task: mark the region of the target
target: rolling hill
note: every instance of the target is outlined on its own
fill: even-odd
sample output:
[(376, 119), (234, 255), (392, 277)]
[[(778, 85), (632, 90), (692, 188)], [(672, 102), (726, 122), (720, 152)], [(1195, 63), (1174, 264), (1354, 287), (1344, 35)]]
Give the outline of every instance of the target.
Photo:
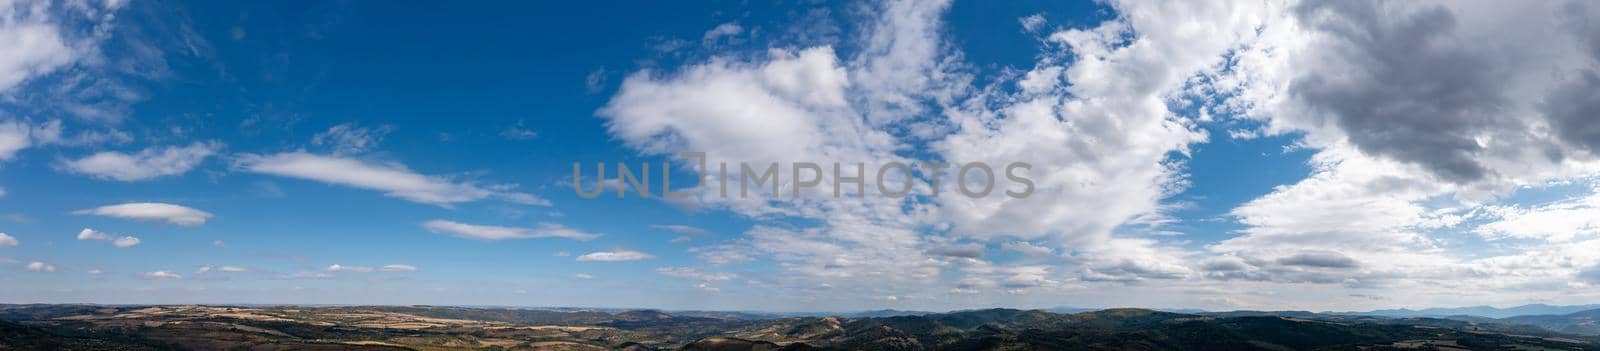
[(352, 306), (330, 307), (278, 306), (191, 306), (0, 305), (0, 350), (203, 350), (226, 349), (279, 350), (323, 349), (410, 350), (1037, 350), (1341, 350), (1345, 349), (1600, 350), (1600, 338), (1570, 335), (1496, 323), (1440, 319), (1255, 312), (1192, 314), (1128, 308), (1059, 314), (1042, 310), (994, 309), (876, 317), (786, 317), (762, 319), (707, 317), (715, 313), (698, 312), (685, 316), (654, 310), (611, 311), (427, 306)]

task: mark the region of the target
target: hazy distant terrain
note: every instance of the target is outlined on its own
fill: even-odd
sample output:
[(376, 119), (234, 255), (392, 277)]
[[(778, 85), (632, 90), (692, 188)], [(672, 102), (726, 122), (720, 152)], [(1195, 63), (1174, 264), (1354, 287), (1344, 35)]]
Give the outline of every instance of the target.
[(1389, 349), (1478, 350), (1600, 350), (1600, 338), (1582, 328), (1568, 328), (1555, 317), (1536, 320), (1556, 327), (1560, 332), (1483, 317), (1475, 319), (1397, 318), (1302, 312), (1233, 312), (1188, 314), (1136, 309), (1116, 309), (1066, 314), (1035, 310), (993, 309), (938, 313), (879, 311), (844, 316), (766, 317), (760, 314), (732, 312), (684, 312), (401, 306), (336, 307), (0, 305), (0, 350), (469, 350), (1161, 350), (1385, 350)]

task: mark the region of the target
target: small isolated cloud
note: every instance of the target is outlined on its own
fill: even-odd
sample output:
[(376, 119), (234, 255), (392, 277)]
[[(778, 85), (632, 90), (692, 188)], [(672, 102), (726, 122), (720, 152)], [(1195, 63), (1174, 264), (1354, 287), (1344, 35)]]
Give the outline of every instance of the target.
[(221, 266), (216, 268), (216, 271), (226, 273), (239, 273), (246, 272), (249, 270), (241, 267), (229, 266)]
[(388, 264), (390, 265), (385, 265), (379, 268), (381, 271), (388, 272), (414, 272), (418, 270), (416, 266), (401, 264)]
[(75, 211), (72, 214), (81, 215), (95, 215), (135, 220), (165, 222), (176, 225), (190, 227), (202, 225), (214, 215), (210, 213), (180, 205), (161, 203), (150, 203), (131, 203), (103, 206), (98, 208)]
[(595, 277), (589, 274), (581, 273), (579, 273), (572, 276), (574, 279), (587, 280), (591, 280), (595, 278)]
[(480, 186), (472, 183), (452, 181), (448, 178), (417, 173), (400, 164), (392, 163), (379, 163), (338, 156), (317, 155), (301, 151), (268, 155), (245, 154), (239, 157), (236, 167), (249, 172), (315, 181), (383, 192), (387, 196), (399, 198), (414, 202), (449, 207), (457, 203), (472, 202), (491, 198), (528, 205), (549, 206), (549, 201), (531, 194), (515, 192), (508, 186)]
[(76, 239), (81, 241), (90, 240), (108, 240), (111, 238), (108, 234), (88, 228), (84, 228), (76, 237)]
[(345, 266), (338, 264), (333, 264), (325, 269), (328, 272), (351, 272), (362, 273), (373, 272), (375, 268), (363, 266)]
[(253, 183), (252, 187), (252, 193), (263, 198), (282, 198), (287, 195), (281, 187), (274, 182), (264, 180)]
[(211, 245), (214, 248), (227, 248), (228, 246), (224, 241), (220, 240), (214, 240)]
[(57, 269), (55, 266), (50, 264), (38, 261), (33, 261), (25, 264), (25, 269), (30, 272), (53, 272)]
[(105, 272), (99, 269), (90, 269), (85, 272), (89, 275), (96, 276), (101, 275)]
[(1025, 32), (1032, 33), (1038, 32), (1047, 22), (1043, 15), (1044, 14), (1034, 14), (1017, 19)]
[(118, 248), (127, 248), (139, 245), (141, 240), (132, 236), (118, 236), (95, 230), (86, 227), (77, 234), (76, 239), (80, 241), (111, 241), (114, 246)]
[(693, 286), (696, 288), (708, 292), (719, 292), (720, 289), (709, 285), (708, 283), (700, 283)]
[(113, 240), (113, 245), (118, 248), (127, 248), (139, 245), (141, 240), (135, 237), (130, 236), (126, 236)]
[(6, 233), (0, 233), (0, 247), (15, 247), (19, 245), (19, 241), (15, 238), (11, 236)]
[(141, 273), (140, 277), (145, 279), (154, 280), (173, 280), (182, 279), (183, 276), (167, 270)]
[(504, 129), (500, 134), (500, 136), (508, 140), (518, 141), (534, 139), (538, 136), (537, 132), (526, 127), (520, 120), (516, 125)]
[(743, 27), (738, 24), (733, 22), (723, 23), (704, 33), (703, 38), (703, 43), (709, 45), (714, 43), (721, 38), (735, 36), (740, 34), (744, 31)]
[(585, 79), (585, 85), (588, 93), (593, 94), (598, 93), (604, 90), (607, 79), (607, 71), (604, 67), (600, 67), (588, 74)]
[(327, 130), (313, 136), (311, 143), (316, 146), (326, 147), (331, 150), (334, 154), (343, 155), (359, 154), (374, 149), (393, 128), (389, 125), (375, 128), (365, 128), (349, 123), (334, 126)]
[(582, 262), (609, 262), (632, 261), (651, 259), (656, 256), (641, 252), (630, 250), (620, 250), (616, 251), (605, 251), (588, 253), (577, 257), (576, 260)]
[(150, 147), (133, 154), (109, 151), (96, 153), (82, 159), (63, 161), (61, 166), (70, 172), (89, 176), (100, 179), (130, 182), (148, 180), (166, 176), (180, 175), (188, 172), (221, 149), (221, 144), (213, 142), (197, 142), (187, 146)]
[(690, 241), (695, 237), (701, 237), (711, 234), (708, 230), (701, 228), (687, 225), (667, 224), (660, 224), (656, 225), (651, 225), (651, 228), (669, 231), (680, 235), (670, 240), (671, 243), (682, 243)]
[(601, 235), (568, 228), (561, 225), (552, 223), (540, 223), (534, 228), (521, 228), (468, 224), (445, 220), (434, 220), (423, 223), (424, 228), (437, 233), (443, 233), (461, 237), (488, 240), (522, 239), (535, 238), (566, 238), (585, 241), (593, 239)]

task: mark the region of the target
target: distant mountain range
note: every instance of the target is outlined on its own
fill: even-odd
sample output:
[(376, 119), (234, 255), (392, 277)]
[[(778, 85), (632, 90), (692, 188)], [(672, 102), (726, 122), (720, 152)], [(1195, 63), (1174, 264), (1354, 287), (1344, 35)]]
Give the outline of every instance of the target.
[[(1459, 317), (1466, 316), (1496, 319), (1524, 316), (1555, 316), (1600, 309), (1600, 304), (1572, 305), (1529, 304), (1499, 309), (1491, 306), (1477, 306), (1445, 308), (1405, 309), (1385, 309), (1366, 311), (1327, 312), (1242, 310), (1224, 311), (1212, 311), (1190, 308), (1147, 308), (1156, 311), (1186, 314), (1227, 315), (1231, 316), (1244, 315), (1300, 316), (1317, 315), (1374, 316), (1396, 318), (1419, 317)], [(924, 315), (960, 312), (965, 310), (937, 312), (931, 311), (880, 309), (882, 310), (793, 312), (694, 310), (662, 310), (676, 316), (734, 319), (763, 319), (793, 317), (821, 317), (830, 316), (852, 318), (868, 318)], [(561, 312), (589, 312), (618, 313), (645, 310), (634, 308), (567, 307), (552, 307), (482, 306), (469, 305), (465, 306), (440, 306), (489, 309), (548, 311)], [(1039, 309), (1047, 312), (1067, 314), (1098, 311), (1108, 309), (1065, 306)], [(234, 304), (238, 306), (254, 306), (269, 307), (275, 305), (258, 305)]]
[[(1210, 311), (1198, 309), (1177, 308), (1167, 309), (1157, 308), (1152, 310), (1175, 313), (1227, 316), (1260, 315), (1285, 316), (1337, 315), (1358, 316), (1374, 316), (1396, 318), (1421, 317), (1454, 317), (1467, 316), (1500, 319), (1523, 316), (1555, 316), (1600, 309), (1600, 304), (1578, 305), (1527, 304), (1519, 306), (1500, 308), (1489, 306), (1477, 306), (1446, 308), (1406, 309), (1385, 309), (1368, 311), (1334, 312), (1288, 311), (1256, 311), (1246, 310), (1224, 311)], [(1054, 307), (1043, 310), (1058, 313), (1075, 313), (1102, 310), (1098, 308)]]
[(1417, 310), (1407, 309), (1389, 309), (1364, 312), (1345, 312), (1336, 314), (1363, 315), (1393, 317), (1437, 317), (1460, 316), (1475, 316), (1499, 319), (1520, 316), (1547, 315), (1563, 315), (1582, 311), (1600, 309), (1600, 305), (1570, 305), (1564, 306), (1541, 304), (1529, 304), (1507, 308), (1497, 308), (1489, 306), (1478, 306), (1451, 308), (1430, 308)]
[(1501, 321), (1517, 324), (1531, 325), (1554, 331), (1582, 335), (1600, 335), (1600, 308), (1560, 315), (1537, 315), (1513, 317), (1501, 319)]

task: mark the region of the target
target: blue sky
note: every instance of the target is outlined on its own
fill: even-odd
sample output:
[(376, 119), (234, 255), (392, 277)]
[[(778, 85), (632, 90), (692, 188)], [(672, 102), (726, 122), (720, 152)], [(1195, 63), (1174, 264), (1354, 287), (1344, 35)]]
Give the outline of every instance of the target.
[[(369, 2), (173, 3), (137, 1), (0, 3), (0, 40), (18, 52), (0, 63), (0, 302), (454, 304), (774, 310), (929, 309), (1049, 306), (1348, 309), (1530, 303), (1592, 303), (1600, 275), (1596, 147), (1589, 88), (1599, 56), (1579, 20), (1563, 17), (1514, 33), (1485, 32), (1490, 24), (1552, 16), (1554, 6), (1510, 11), (1491, 4), (1262, 2), (1182, 5), (1138, 2), (914, 2), (492, 3), (472, 4)], [(1029, 162), (1039, 189), (1030, 198), (934, 196), (735, 200), (692, 189), (691, 199), (583, 198), (573, 192), (572, 163), (672, 164), (674, 186), (692, 186), (693, 170), (681, 151), (701, 151), (718, 162)], [(1573, 2), (1577, 18), (1598, 9)]]

